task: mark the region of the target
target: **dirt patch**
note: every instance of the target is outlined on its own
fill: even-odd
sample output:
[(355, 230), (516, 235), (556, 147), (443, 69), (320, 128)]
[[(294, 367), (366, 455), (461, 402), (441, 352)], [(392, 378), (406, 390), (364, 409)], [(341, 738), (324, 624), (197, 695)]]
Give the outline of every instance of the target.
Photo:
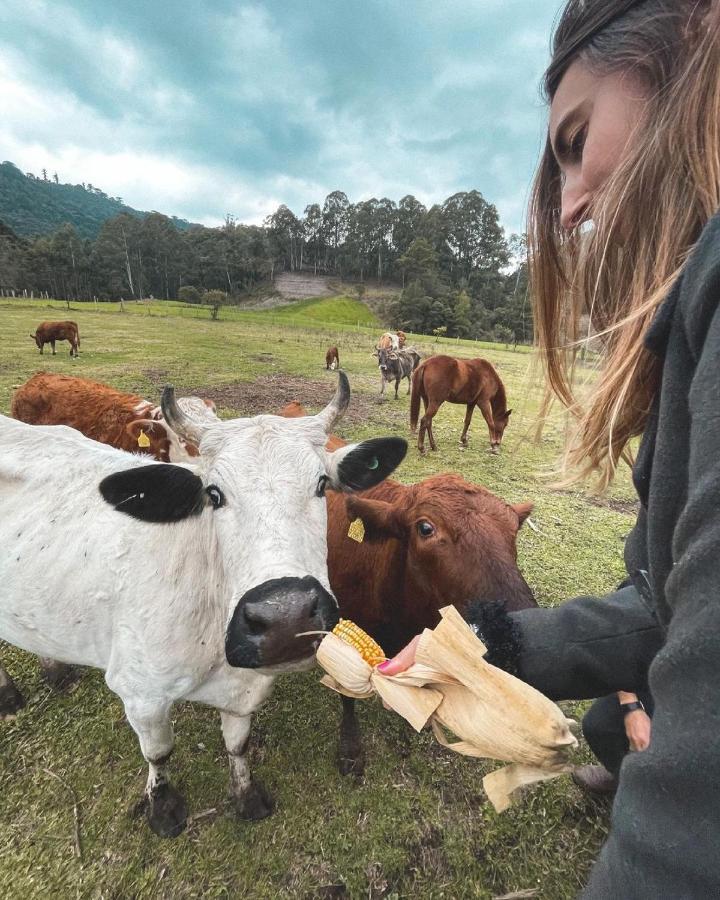
[(574, 497), (581, 500), (587, 504), (621, 513), (628, 515), (638, 515), (640, 504), (638, 499), (616, 499), (602, 496), (584, 495), (580, 495), (576, 494), (571, 491), (561, 490), (557, 490), (556, 493)]
[[(288, 375), (272, 374), (253, 381), (242, 381), (221, 385), (185, 388), (182, 393), (188, 395), (196, 395), (213, 400), (218, 407), (234, 410), (243, 415), (254, 415), (279, 412), (286, 404), (296, 401), (312, 412), (322, 408), (331, 400), (335, 387), (335, 379), (314, 380)], [(377, 409), (377, 403), (372, 399), (356, 393), (352, 395), (349, 408), (342, 421), (353, 423), (365, 423), (372, 418), (372, 411)]]
[(160, 390), (171, 380), (169, 370), (161, 368), (150, 368), (143, 370), (142, 374), (146, 377)]
[(435, 826), (425, 822), (421, 822), (419, 828), (419, 837), (408, 850), (407, 871), (415, 878), (428, 875), (444, 881), (443, 876), (447, 875), (449, 868), (448, 862), (443, 849), (443, 836), (441, 831)]
[(613, 510), (613, 511), (623, 513), (629, 515), (637, 515), (639, 511), (640, 505), (639, 501), (635, 499), (622, 500), (618, 499), (588, 496), (584, 499), (592, 505)]

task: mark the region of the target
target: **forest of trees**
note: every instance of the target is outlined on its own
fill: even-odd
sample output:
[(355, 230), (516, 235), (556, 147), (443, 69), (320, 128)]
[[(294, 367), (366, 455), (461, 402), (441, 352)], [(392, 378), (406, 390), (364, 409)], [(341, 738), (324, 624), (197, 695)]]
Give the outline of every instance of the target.
[(422, 333), (523, 342), (532, 340), (532, 321), (527, 295), (524, 237), (514, 235), (506, 241), (495, 207), (475, 191), (457, 193), (443, 203), (427, 208), (410, 194), (397, 203), (386, 198), (351, 203), (342, 191), (334, 191), (320, 204), (309, 204), (300, 218), (283, 204), (259, 226), (242, 225), (229, 216), (221, 227), (179, 229), (169, 217), (154, 212), (142, 218), (124, 212), (105, 221), (95, 239), (83, 238), (72, 224), (65, 223), (51, 233), (33, 238), (20, 237), (0, 222), (0, 293), (44, 293), (62, 299), (179, 298), (198, 303), (206, 292), (221, 292), (230, 300), (237, 300), (283, 271), (309, 271), (351, 282), (360, 295), (368, 282), (397, 288), (383, 310), (387, 325)]

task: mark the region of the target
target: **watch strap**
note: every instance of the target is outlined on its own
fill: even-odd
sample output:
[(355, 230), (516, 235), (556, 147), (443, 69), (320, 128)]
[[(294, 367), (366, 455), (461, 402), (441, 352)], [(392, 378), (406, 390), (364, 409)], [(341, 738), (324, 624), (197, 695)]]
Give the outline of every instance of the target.
[(645, 710), (644, 706), (640, 700), (620, 704), (620, 708), (622, 711), (623, 715), (627, 715), (629, 713), (633, 711), (640, 710)]

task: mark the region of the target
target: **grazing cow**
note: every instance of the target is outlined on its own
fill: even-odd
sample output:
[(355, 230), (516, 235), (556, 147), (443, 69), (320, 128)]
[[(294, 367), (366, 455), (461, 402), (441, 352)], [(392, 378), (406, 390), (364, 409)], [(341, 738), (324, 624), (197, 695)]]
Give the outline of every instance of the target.
[[(173, 748), (172, 704), (183, 699), (218, 707), (230, 763), (230, 791), (237, 812), (245, 818), (262, 818), (272, 810), (268, 796), (250, 777), (246, 754), (251, 714), (269, 694), (276, 674), (312, 666), (317, 638), (302, 633), (331, 628), (337, 619), (336, 601), (330, 592), (327, 565), (325, 488), (362, 491), (388, 476), (405, 455), (407, 444), (399, 438), (373, 439), (328, 453), (324, 446), (327, 435), (346, 410), (350, 395), (347, 377), (340, 371), (337, 394), (321, 414), (299, 420), (266, 415), (203, 424), (182, 414), (169, 387), (163, 392), (162, 413), (173, 430), (201, 450), (195, 468), (157, 462), (91, 441), (65, 426), (31, 426), (0, 415), (0, 584), (0, 638), (33, 653), (104, 669), (107, 685), (120, 697), (150, 770), (144, 798), (149, 824), (158, 835), (175, 836), (185, 827), (187, 811), (183, 798), (168, 781), (167, 762)], [(5, 672), (0, 670), (0, 699), (11, 707), (17, 692)]]
[[(136, 395), (122, 392), (98, 382), (59, 374), (41, 373), (33, 376), (15, 392), (11, 404), (11, 416), (32, 425), (68, 425), (80, 431), (87, 437), (123, 450), (146, 453), (163, 462), (188, 462), (197, 456), (197, 448), (180, 437), (163, 421), (161, 408)], [(213, 402), (195, 397), (177, 399), (183, 412), (199, 421), (218, 422)]]
[[(435, 627), (440, 619), (438, 609), (453, 603), (463, 612), (471, 601), (503, 601), (510, 612), (538, 605), (517, 566), (516, 534), (532, 510), (532, 503), (508, 504), (484, 488), (451, 474), (440, 474), (410, 486), (389, 480), (357, 496), (346, 497), (333, 491), (328, 493), (328, 563), (331, 587), (338, 601), (341, 615), (356, 622), (379, 642), (388, 656), (393, 655), (422, 629)], [(362, 747), (352, 699), (344, 698), (340, 745), (340, 767), (343, 774), (362, 772)], [(360, 543), (349, 536), (350, 524), (360, 518), (365, 532)], [(283, 415), (295, 416), (305, 414), (301, 406), (295, 402), (284, 408)], [(326, 446), (336, 449), (345, 443), (333, 435)]]
[(378, 353), (378, 365), (381, 375), (381, 386), (380, 395), (384, 394), (386, 384), (395, 381), (395, 399), (397, 399), (400, 381), (404, 378), (408, 378), (408, 395), (410, 392), (412, 375), (420, 362), (420, 355), (413, 349), (391, 351), (380, 349)]
[(420, 421), (417, 449), (424, 454), (424, 439), (426, 431), (433, 451), (437, 449), (432, 429), (432, 420), (444, 401), (467, 405), (463, 431), (460, 440), (461, 446), (467, 447), (467, 435), (475, 406), (479, 407), (488, 426), (492, 452), (498, 452), (512, 409), (507, 409), (505, 388), (497, 372), (490, 362), (481, 358), (465, 360), (443, 355), (437, 355), (426, 360), (419, 366), (413, 377), (410, 410), (410, 425), (412, 433), (416, 433), (421, 398), (426, 412)]
[(66, 340), (71, 344), (70, 355), (77, 357), (80, 340), (77, 323), (68, 320), (55, 322), (50, 321), (42, 322), (37, 328), (35, 334), (29, 335), (35, 342), (42, 355), (45, 343), (50, 343), (53, 355), (56, 355), (55, 342), (59, 340)]
[(326, 370), (334, 370), (340, 368), (338, 347), (334, 346), (329, 348), (326, 353)]

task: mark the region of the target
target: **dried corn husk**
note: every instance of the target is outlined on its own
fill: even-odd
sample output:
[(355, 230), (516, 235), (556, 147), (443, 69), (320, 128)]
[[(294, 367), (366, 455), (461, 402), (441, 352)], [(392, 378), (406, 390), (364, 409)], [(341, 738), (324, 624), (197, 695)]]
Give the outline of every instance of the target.
[[(318, 649), (317, 658), (326, 673), (321, 683), (347, 696), (364, 699), (377, 692), (387, 705), (405, 718), (418, 732), (429, 722), (438, 741), (450, 749), (465, 755), (501, 760), (513, 764), (485, 777), (483, 784), (490, 800), (498, 811), (505, 810), (523, 787), (555, 776), (569, 770), (567, 753), (578, 744), (570, 729), (571, 723), (557, 706), (535, 689), (483, 660), (486, 649), (453, 606), (440, 610), (442, 620), (436, 628), (423, 631), (416, 654), (416, 664), (396, 676), (385, 676), (362, 659), (357, 651), (332, 634), (325, 636)], [(460, 740), (452, 740), (446, 734), (446, 729)]]

